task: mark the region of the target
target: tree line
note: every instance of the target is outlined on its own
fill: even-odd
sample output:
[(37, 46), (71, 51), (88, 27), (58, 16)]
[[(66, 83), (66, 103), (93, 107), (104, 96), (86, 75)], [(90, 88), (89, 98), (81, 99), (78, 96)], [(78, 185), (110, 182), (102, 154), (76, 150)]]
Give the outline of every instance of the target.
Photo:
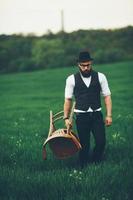
[(69, 66), (76, 65), (76, 61), (79, 51), (86, 49), (90, 51), (95, 63), (106, 63), (127, 60), (133, 60), (133, 26), (129, 26), (124, 28), (111, 30), (103, 30), (105, 29), (97, 30), (80, 30), (69, 33), (63, 32), (58, 32), (56, 35), (50, 32), (42, 36), (28, 35), (27, 36), (21, 35), (0, 35), (0, 72), (5, 73), (37, 70), (49, 68), (65, 67)]

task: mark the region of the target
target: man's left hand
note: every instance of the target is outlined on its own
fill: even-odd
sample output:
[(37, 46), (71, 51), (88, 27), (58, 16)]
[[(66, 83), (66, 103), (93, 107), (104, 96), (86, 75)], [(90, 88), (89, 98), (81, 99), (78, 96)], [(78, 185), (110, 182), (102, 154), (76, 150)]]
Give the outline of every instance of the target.
[(112, 117), (110, 116), (106, 116), (105, 120), (105, 124), (106, 126), (110, 126), (112, 123)]

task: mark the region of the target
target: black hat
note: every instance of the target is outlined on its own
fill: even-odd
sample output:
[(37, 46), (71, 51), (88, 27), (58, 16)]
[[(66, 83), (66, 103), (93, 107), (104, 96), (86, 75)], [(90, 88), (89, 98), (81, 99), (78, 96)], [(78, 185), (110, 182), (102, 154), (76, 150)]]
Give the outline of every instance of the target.
[(93, 59), (92, 57), (91, 59), (89, 52), (87, 51), (83, 51), (79, 53), (79, 57), (77, 61), (79, 62), (92, 61)]

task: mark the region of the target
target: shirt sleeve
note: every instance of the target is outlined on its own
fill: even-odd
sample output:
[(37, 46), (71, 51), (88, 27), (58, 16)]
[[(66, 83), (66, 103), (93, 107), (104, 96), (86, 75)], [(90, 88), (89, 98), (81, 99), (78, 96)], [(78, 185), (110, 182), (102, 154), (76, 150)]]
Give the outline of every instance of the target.
[(75, 85), (74, 75), (70, 75), (66, 80), (65, 93), (65, 98), (69, 98), (72, 99), (73, 95), (73, 93)]
[(101, 73), (99, 73), (99, 80), (101, 87), (101, 93), (104, 97), (105, 96), (111, 95), (111, 92), (109, 88), (107, 79), (105, 75)]

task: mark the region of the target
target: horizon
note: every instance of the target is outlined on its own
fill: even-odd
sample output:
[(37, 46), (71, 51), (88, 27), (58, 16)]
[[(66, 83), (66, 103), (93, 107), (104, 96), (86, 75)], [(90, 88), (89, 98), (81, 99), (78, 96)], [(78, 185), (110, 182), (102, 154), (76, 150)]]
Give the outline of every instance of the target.
[[(61, 32), (62, 32), (62, 31), (54, 32), (53, 33), (50, 29), (49, 32), (44, 33), (40, 34), (35, 33), (33, 32), (25, 33), (21, 32), (8, 34), (6, 33), (0, 33), (0, 36), (4, 35), (7, 36), (15, 36), (13, 35), (27, 37), (30, 36), (28, 37), (32, 36), (30, 37), (34, 36), (33, 37), (35, 36), (36, 37), (40, 37), (51, 34), (55, 35)], [(74, 30), (69, 32), (65, 31), (63, 31), (63, 32), (67, 34), (70, 34), (74, 32), (83, 31), (114, 31), (128, 28), (129, 27), (133, 28), (133, 25), (128, 25), (123, 27), (109, 28), (98, 28), (82, 29)]]

